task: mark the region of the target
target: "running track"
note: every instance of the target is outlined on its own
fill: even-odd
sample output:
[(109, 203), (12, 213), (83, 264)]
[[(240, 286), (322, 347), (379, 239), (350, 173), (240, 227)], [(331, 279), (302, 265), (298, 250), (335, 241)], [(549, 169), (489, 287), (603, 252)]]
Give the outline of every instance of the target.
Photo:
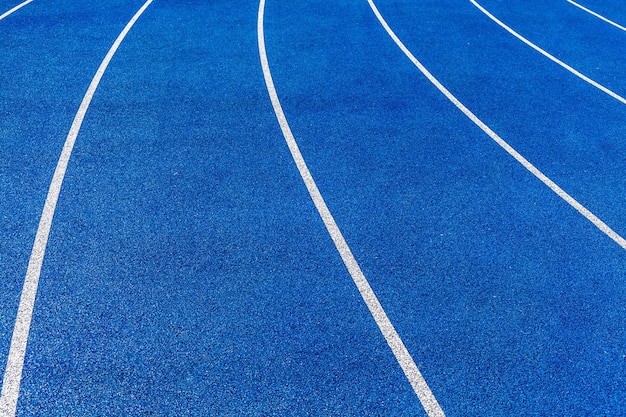
[(236, 416), (330, 415), (383, 416), (626, 415), (626, 221), (626, 144), (626, 76), (626, 6), (616, 0), (476, 1), (349, 0), (337, 2), (110, 0), (98, 3), (38, 0), (22, 3), (0, 0), (0, 260), (4, 290), (0, 292), (0, 363), (6, 363), (0, 408), (1, 416), (207, 415)]

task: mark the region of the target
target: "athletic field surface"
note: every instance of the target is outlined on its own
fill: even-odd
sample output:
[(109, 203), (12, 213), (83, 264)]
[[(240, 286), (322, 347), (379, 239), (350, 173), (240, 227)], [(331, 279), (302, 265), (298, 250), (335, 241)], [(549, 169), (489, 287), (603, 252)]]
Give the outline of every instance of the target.
[(620, 0), (103, 0), (0, 0), (0, 367), (2, 379), (0, 417), (35, 416), (626, 416), (626, 2)]

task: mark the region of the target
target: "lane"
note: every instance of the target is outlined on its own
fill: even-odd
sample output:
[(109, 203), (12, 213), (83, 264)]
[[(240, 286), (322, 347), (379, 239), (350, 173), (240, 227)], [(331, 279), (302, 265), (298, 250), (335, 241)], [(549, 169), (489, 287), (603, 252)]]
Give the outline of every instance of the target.
[(4, 370), (25, 272), (47, 190), (61, 148), (76, 109), (94, 71), (110, 44), (111, 35), (115, 37), (125, 23), (116, 15), (133, 6), (130, 2), (112, 2), (107, 5), (95, 4), (78, 7), (64, 2), (33, 2), (2, 21), (0, 25), (0, 46), (2, 57), (0, 65), (0, 156), (0, 261), (3, 266), (1, 275), (3, 290), (0, 295), (0, 362)]
[(626, 99), (620, 95), (583, 74), (571, 66), (567, 64), (521, 35), (496, 17), (486, 9), (474, 0), (469, 1), (483, 13), (492, 20), (512, 35), (533, 49), (571, 73), (622, 103), (626, 105)]
[[(369, 281), (447, 415), (556, 415), (619, 414), (624, 398), (624, 318), (623, 249), (608, 240), (506, 154), (437, 91), (391, 41), (365, 2), (345, 2), (337, 5), (302, 2), (286, 5), (268, 4), (266, 36), (274, 80), (288, 120), (319, 187)], [(562, 83), (535, 90), (531, 103), (520, 92), (536, 87), (533, 78), (545, 75), (533, 54), (495, 36), (473, 16), (472, 5), (388, 1), (379, 3), (384, 15), (408, 37), (411, 50), (415, 50), (466, 98), (516, 142), (565, 178), (563, 159), (555, 161), (555, 145), (539, 135), (523, 135), (523, 129), (559, 129), (552, 121), (556, 115), (581, 119), (580, 110), (599, 103), (598, 116), (609, 110), (620, 116), (620, 104), (580, 94), (594, 89), (585, 87), (561, 96), (556, 105), (547, 99), (552, 91), (562, 90)], [(570, 179), (568, 183), (603, 196), (607, 192), (599, 183), (586, 184)], [(514, 115), (538, 105), (550, 118), (536, 118), (527, 112), (519, 123)], [(614, 208), (623, 194), (614, 193), (601, 200), (603, 209)], [(492, 60), (484, 47), (497, 39), (499, 48)], [(524, 71), (513, 71), (513, 67), (523, 61)], [(576, 107), (566, 99), (577, 96)], [(580, 163), (573, 154), (567, 163)], [(599, 117), (605, 127), (612, 121)], [(622, 227), (619, 214), (612, 219)], [(558, 112), (559, 105), (571, 112)]]
[(587, 0), (583, 2), (581, 1), (577, 2), (603, 15), (608, 17), (610, 16), (612, 20), (622, 22), (626, 19), (626, 6), (622, 3), (613, 1), (609, 2), (601, 0)]
[(265, 44), (264, 27), (265, 1), (261, 0), (259, 7), (258, 29), (260, 58), (267, 87), (278, 121), (295, 163), (314, 203), (342, 259), (361, 295), (389, 346), (423, 406), (429, 417), (445, 415), (432, 392), (388, 317), (353, 255), (339, 228), (327, 206), (308, 168), (290, 128), (277, 95), (269, 67)]
[(76, 139), (89, 106), (102, 77), (115, 53), (130, 30), (153, 0), (148, 0), (135, 14), (124, 28), (107, 53), (90, 84), (73, 121), (54, 172), (39, 223), (27, 269), (11, 339), (11, 344), (7, 359), (7, 364), (3, 375), (2, 392), (0, 399), (0, 414), (4, 416), (15, 416), (19, 393), (25, 355), (42, 265), (44, 260), (47, 243), (55, 211), (63, 181)]
[(269, 102), (259, 62), (256, 35), (257, 1), (182, 4), (162, 1), (154, 3), (129, 34), (105, 74), (80, 131), (58, 204), (40, 283), (38, 306), (34, 313), (18, 414), (80, 415), (415, 415), (421, 408), (349, 277), (294, 167)]
[(623, 26), (617, 23), (582, 5), (578, 3), (571, 0), (567, 0), (569, 3), (588, 13), (613, 26), (623, 31), (626, 31), (626, 27)]
[[(626, 89), (626, 84), (623, 79), (623, 70), (625, 63), (623, 51), (626, 50), (626, 41), (624, 33), (598, 19), (594, 19), (565, 1), (543, 2), (536, 0), (525, 2), (510, 2), (505, 4), (497, 1), (487, 0), (479, 3), (518, 32), (558, 58), (594, 80), (623, 96)], [(612, 3), (619, 9), (619, 2), (604, 2), (604, 8)], [(618, 19), (621, 13), (617, 13), (613, 16)]]

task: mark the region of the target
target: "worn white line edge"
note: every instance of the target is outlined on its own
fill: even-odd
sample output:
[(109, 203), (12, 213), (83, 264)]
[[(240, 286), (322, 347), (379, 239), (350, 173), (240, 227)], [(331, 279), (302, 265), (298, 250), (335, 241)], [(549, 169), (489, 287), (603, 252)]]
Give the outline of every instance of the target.
[(323, 198), (307, 166), (289, 126), (278, 97), (271, 74), (266, 53), (264, 34), (264, 16), (265, 0), (260, 0), (258, 16), (258, 44), (261, 63), (268, 92), (281, 129), (295, 163), (310, 195), (340, 255), (364, 301), (410, 383), (426, 412), (431, 417), (445, 417), (444, 413), (393, 325), (389, 319), (359, 266)]
[(4, 13), (5, 14), (0, 15), (0, 20), (4, 19), (5, 18), (14, 12), (25, 6), (35, 0), (28, 0), (16, 6)]
[(498, 19), (474, 0), (468, 0), (484, 14), (515, 37), (541, 54), (562, 67), (571, 73), (610, 96), (624, 104), (626, 104), (626, 99), (618, 94), (581, 73), (572, 67), (560, 60), (522, 36), (511, 28)]
[(580, 203), (572, 197), (561, 188), (526, 159), (498, 135), (474, 114), (463, 104), (444, 86), (422, 65), (401, 41), (389, 26), (380, 13), (372, 0), (368, 0), (370, 6), (377, 18), (389, 35), (401, 50), (438, 90), (474, 123), (509, 154), (530, 172), (561, 198), (569, 204), (599, 229), (624, 249), (626, 249), (626, 240), (618, 234)]
[(626, 31), (626, 27), (622, 26), (595, 12), (571, 0), (565, 0), (568, 2), (573, 5), (594, 16), (606, 22), (623, 31)]
[(56, 206), (68, 163), (78, 134), (84, 118), (99, 83), (109, 63), (126, 35), (153, 0), (147, 0), (128, 23), (119, 35), (103, 60), (91, 82), (77, 112), (65, 142), (52, 179), (42, 213), (31, 254), (21, 295), (4, 376), (0, 401), (0, 417), (15, 417), (21, 381), (25, 355), (39, 279), (49, 234)]

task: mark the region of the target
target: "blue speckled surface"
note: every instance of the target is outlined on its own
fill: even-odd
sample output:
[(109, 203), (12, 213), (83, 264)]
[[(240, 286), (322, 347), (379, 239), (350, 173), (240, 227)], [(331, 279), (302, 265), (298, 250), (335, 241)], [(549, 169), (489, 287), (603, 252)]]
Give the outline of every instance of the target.
[[(86, 116), (63, 185), (44, 262), (27, 352), (17, 416), (425, 416), (422, 408), (360, 296), (323, 225), (293, 163), (268, 98), (257, 51), (257, 2), (155, 0), (125, 39), (106, 72)], [(267, 52), (277, 91), (292, 129), (321, 192), (370, 283), (447, 416), (626, 415), (626, 253), (523, 168), (443, 97), (390, 40), (365, 1), (267, 1), (265, 18)], [(598, 91), (512, 37), (465, 0), (434, 1), (378, 0), (378, 8), (404, 43), (452, 93), (536, 166), (618, 232), (625, 235), (626, 106)], [(99, 3), (37, 0), (0, 22), (0, 274), (0, 364), (6, 360), (19, 295), (43, 203), (58, 155), (87, 86), (113, 41), (143, 1), (107, 0)], [(563, 1), (480, 1), (484, 7), (531, 40), (618, 94), (626, 95), (625, 61), (626, 34)], [(618, 1), (585, 0), (586, 6), (626, 23), (626, 8)], [(0, 14), (15, 4), (0, 0)]]

